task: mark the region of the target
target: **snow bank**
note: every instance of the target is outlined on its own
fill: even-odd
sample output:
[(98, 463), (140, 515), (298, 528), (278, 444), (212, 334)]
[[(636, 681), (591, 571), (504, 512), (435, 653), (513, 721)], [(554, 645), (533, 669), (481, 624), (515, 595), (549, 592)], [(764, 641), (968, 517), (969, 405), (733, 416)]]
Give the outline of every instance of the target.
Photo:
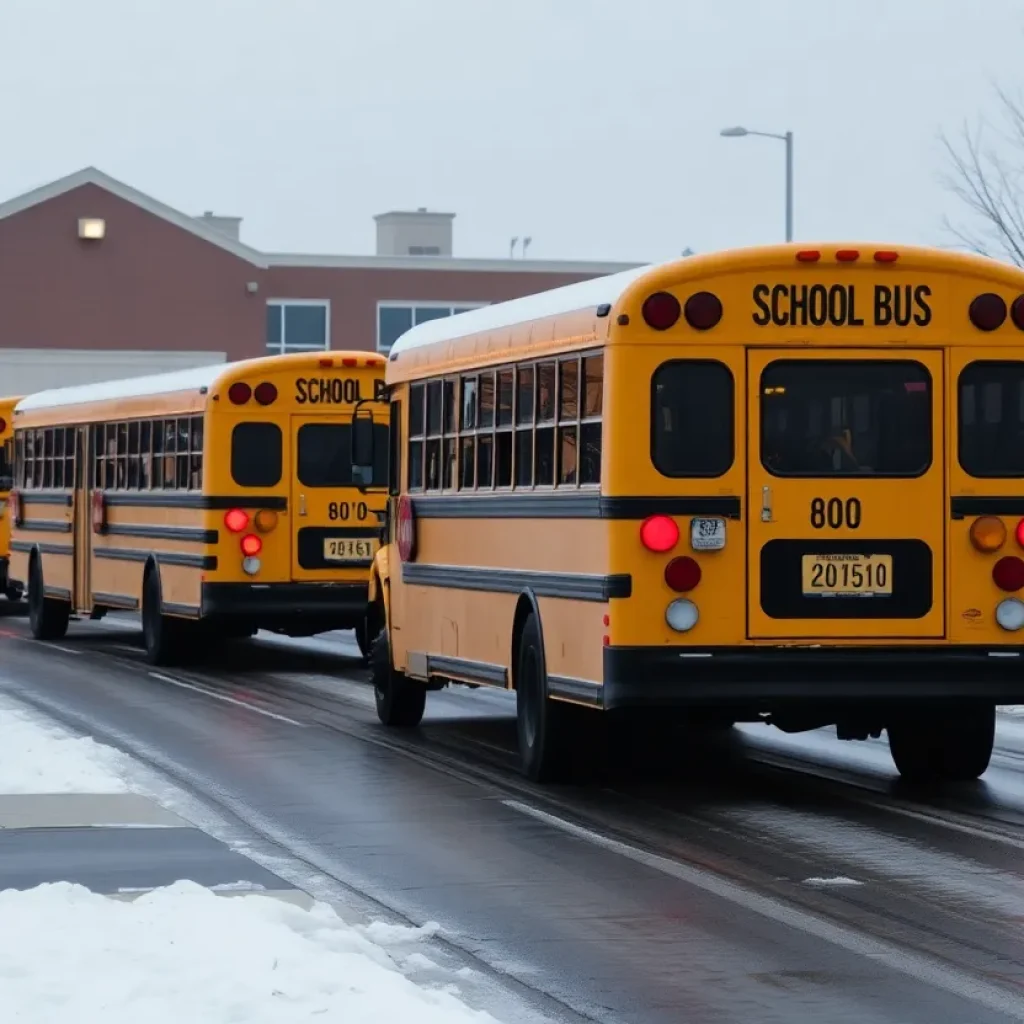
[(69, 883), (43, 885), (29, 891), (0, 891), (0, 1018), (25, 1024), (101, 1020), (106, 1024), (181, 1024), (181, 1020), (207, 1024), (288, 1024), (313, 1020), (351, 1024), (454, 1024), (495, 1022), (489, 1014), (469, 1008), (447, 989), (425, 989), (406, 978), (383, 948), (344, 922), (324, 903), (307, 910), (262, 895), (220, 897), (193, 882), (180, 882), (128, 902), (111, 899)]
[(130, 788), (124, 778), (129, 761), (123, 753), (88, 738), (78, 738), (23, 711), (0, 707), (0, 794), (107, 793), (127, 792)]

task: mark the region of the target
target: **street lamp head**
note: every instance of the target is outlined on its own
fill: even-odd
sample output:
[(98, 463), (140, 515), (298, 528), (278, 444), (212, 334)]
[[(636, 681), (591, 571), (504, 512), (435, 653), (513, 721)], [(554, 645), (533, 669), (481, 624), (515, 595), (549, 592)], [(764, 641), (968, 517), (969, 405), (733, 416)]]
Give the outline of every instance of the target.
[(734, 126), (721, 130), (720, 135), (724, 137), (742, 137), (748, 135), (749, 131), (745, 128), (741, 126)]

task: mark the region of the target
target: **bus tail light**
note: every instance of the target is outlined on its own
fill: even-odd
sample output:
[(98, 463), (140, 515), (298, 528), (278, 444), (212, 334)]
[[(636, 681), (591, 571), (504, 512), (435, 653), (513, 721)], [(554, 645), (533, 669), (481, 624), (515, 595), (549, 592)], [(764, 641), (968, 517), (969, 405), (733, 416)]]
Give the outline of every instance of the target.
[(261, 566), (261, 562), (259, 558), (255, 557), (245, 557), (242, 562), (242, 569), (247, 575), (254, 576), (259, 573)]
[[(1010, 310), (1010, 318), (1014, 325), (1020, 330), (1024, 330), (1024, 294), (1016, 298), (1011, 305)], [(3, 426), (0, 426), (1, 431)]]
[(262, 509), (256, 513), (254, 520), (254, 524), (257, 531), (261, 533), (268, 533), (272, 531), (276, 528), (278, 520), (277, 513), (269, 509)]
[(1015, 556), (1005, 556), (996, 563), (992, 571), (993, 580), (1000, 589), (1009, 592), (1015, 592), (1024, 587), (1024, 560)]
[(253, 396), (259, 405), (266, 406), (272, 404), (278, 398), (278, 391), (275, 385), (269, 382), (264, 382), (256, 386)]
[(678, 321), (682, 313), (682, 309), (678, 300), (675, 296), (668, 292), (661, 291), (653, 293), (646, 298), (642, 306), (642, 316), (646, 324), (654, 330), (666, 330), (674, 326)]
[(252, 396), (252, 390), (250, 386), (243, 382), (235, 382), (228, 388), (228, 397), (232, 404), (239, 405), (243, 405), (247, 403)]
[(673, 549), (679, 541), (680, 532), (677, 524), (671, 517), (663, 515), (655, 515), (649, 517), (642, 522), (640, 529), (640, 539), (645, 548), (654, 553), (665, 553)]
[(700, 566), (697, 561), (688, 556), (681, 556), (674, 559), (665, 567), (664, 577), (667, 585), (673, 590), (680, 593), (691, 591), (696, 588), (700, 582), (702, 574)]
[(708, 330), (716, 326), (722, 318), (723, 308), (721, 301), (714, 293), (703, 291), (692, 295), (687, 299), (684, 309), (684, 316), (690, 327), (696, 330)]
[[(971, 525), (969, 533), (972, 544), (979, 551), (985, 553), (991, 553), (1000, 549), (1004, 544), (1006, 537), (1006, 529), (1001, 519), (991, 516), (984, 516), (975, 519)], [(1022, 534), (1018, 526), (1018, 540)]]
[(249, 516), (243, 509), (234, 508), (225, 513), (224, 520), (225, 525), (228, 530), (233, 533), (239, 533), (245, 529), (249, 522)]
[(698, 607), (691, 601), (684, 598), (673, 600), (668, 606), (665, 613), (666, 622), (676, 633), (683, 633), (692, 630), (697, 623), (699, 618)]
[(1015, 632), (1024, 628), (1024, 602), (1017, 598), (1008, 598), (1003, 600), (997, 605), (995, 613), (997, 624), (1006, 631)]
[(240, 544), (243, 555), (247, 557), (255, 557), (262, 551), (263, 542), (261, 538), (254, 534), (247, 534), (241, 540)]
[(969, 309), (969, 318), (972, 325), (982, 331), (989, 332), (996, 330), (1004, 323), (1007, 315), (1007, 306), (1002, 297), (994, 293), (985, 293), (976, 297), (971, 303)]

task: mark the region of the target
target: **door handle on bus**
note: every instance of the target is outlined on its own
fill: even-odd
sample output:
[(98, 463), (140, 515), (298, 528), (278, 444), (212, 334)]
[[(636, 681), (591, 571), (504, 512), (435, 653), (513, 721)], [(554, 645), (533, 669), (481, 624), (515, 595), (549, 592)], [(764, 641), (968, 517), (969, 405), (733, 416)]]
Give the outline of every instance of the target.
[(304, 517), (307, 513), (305, 495), (300, 493), (299, 498), (299, 515)]
[(766, 523), (772, 521), (772, 494), (770, 486), (762, 486), (762, 493), (761, 521)]

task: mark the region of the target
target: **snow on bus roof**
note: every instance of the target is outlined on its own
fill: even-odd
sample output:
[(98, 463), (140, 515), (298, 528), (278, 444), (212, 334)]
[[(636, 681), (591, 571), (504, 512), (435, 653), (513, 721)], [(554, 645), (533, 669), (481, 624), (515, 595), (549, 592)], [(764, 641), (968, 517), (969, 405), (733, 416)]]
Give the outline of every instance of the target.
[(15, 413), (105, 401), (188, 391), (196, 391), (210, 387), (223, 375), (239, 364), (219, 362), (211, 365), (163, 373), (41, 391), (28, 396), (21, 400), (15, 408)]
[(605, 303), (614, 304), (632, 283), (653, 269), (654, 264), (647, 264), (622, 272), (591, 279), (517, 299), (478, 308), (456, 315), (427, 321), (412, 328), (397, 339), (391, 349), (392, 356), (405, 351), (478, 333), (502, 329), (519, 323), (596, 307)]

